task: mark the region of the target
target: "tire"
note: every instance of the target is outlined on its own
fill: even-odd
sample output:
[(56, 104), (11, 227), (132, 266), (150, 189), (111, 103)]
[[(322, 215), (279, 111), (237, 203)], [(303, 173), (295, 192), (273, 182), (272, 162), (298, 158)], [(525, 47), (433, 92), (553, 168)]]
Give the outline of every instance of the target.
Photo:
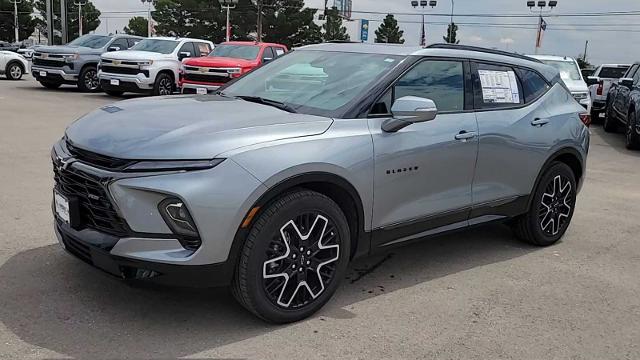
[(5, 72), (7, 79), (12, 80), (20, 80), (22, 77), (24, 73), (24, 69), (23, 69), (22, 65), (16, 62), (10, 62), (5, 69)]
[(242, 248), (232, 286), (232, 291), (237, 300), (249, 311), (266, 321), (273, 323), (288, 323), (298, 321), (308, 317), (321, 308), (332, 296), (346, 272), (350, 254), (350, 233), (346, 218), (336, 203), (322, 194), (306, 190), (299, 190), (282, 196), (262, 211), (252, 227)]
[(629, 113), (626, 128), (625, 134), (626, 142), (626, 148), (632, 150), (640, 150), (640, 135), (638, 132), (638, 121), (637, 116), (635, 109), (632, 109)]
[(574, 173), (567, 164), (559, 162), (553, 162), (544, 172), (532, 196), (529, 211), (514, 220), (512, 227), (517, 237), (524, 241), (537, 246), (548, 246), (554, 244), (563, 236), (570, 224), (574, 211), (574, 207), (576, 200), (576, 181)]
[(600, 121), (600, 117), (601, 111), (592, 110), (591, 113), (591, 119), (592, 123), (598, 122)]
[(603, 127), (604, 131), (609, 133), (613, 133), (618, 131), (618, 122), (614, 117), (612, 108), (612, 104), (608, 103), (606, 109), (604, 122), (603, 120)]
[(57, 89), (62, 85), (61, 83), (44, 81), (39, 81), (41, 85), (48, 89)]
[(104, 90), (105, 93), (110, 96), (117, 97), (121, 97), (124, 93), (123, 91), (111, 90)]
[(93, 93), (101, 91), (101, 89), (96, 67), (94, 66), (85, 66), (82, 70), (79, 76), (78, 83), (78, 88), (83, 92), (88, 92)]
[(166, 73), (161, 73), (157, 75), (155, 82), (153, 90), (152, 95), (156, 96), (160, 96), (171, 95), (175, 90), (175, 86), (174, 81), (172, 77)]

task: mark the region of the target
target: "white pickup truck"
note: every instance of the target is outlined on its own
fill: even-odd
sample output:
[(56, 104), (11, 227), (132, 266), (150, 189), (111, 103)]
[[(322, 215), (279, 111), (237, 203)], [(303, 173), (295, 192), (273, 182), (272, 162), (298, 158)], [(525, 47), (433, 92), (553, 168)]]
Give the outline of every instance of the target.
[(587, 78), (587, 83), (589, 86), (590, 97), (592, 102), (591, 105), (591, 116), (593, 121), (597, 120), (602, 113), (604, 113), (607, 103), (607, 96), (612, 83), (617, 82), (622, 77), (623, 77), (630, 65), (628, 64), (603, 64), (598, 67), (592, 75)]

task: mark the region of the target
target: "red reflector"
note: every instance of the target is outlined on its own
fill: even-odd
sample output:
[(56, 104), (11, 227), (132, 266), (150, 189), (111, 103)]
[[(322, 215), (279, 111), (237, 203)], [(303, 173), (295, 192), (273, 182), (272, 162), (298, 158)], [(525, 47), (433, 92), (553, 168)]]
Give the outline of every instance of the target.
[(583, 123), (585, 126), (589, 127), (592, 121), (591, 116), (589, 113), (582, 113), (580, 114), (579, 115), (580, 119)]
[(602, 81), (598, 83), (597, 94), (598, 95), (602, 95), (603, 93), (603, 83)]

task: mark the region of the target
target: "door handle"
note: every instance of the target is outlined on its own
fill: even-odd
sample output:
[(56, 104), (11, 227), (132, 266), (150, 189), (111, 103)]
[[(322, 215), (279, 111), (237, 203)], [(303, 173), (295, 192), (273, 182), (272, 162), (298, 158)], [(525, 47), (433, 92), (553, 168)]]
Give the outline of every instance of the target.
[(473, 138), (477, 136), (476, 132), (468, 132), (464, 130), (461, 130), (456, 136), (455, 134), (455, 139), (457, 140), (466, 141)]
[(532, 126), (536, 126), (540, 127), (548, 123), (549, 123), (549, 119), (543, 118), (535, 118), (531, 123)]

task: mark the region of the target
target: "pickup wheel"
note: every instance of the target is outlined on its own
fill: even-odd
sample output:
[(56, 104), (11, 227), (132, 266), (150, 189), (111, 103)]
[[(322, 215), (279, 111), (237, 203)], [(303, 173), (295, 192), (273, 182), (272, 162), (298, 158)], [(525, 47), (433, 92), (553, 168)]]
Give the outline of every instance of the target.
[(78, 88), (83, 92), (96, 92), (100, 91), (100, 85), (97, 70), (95, 66), (86, 66), (81, 72), (78, 81)]
[(48, 89), (58, 89), (62, 84), (57, 82), (43, 81), (39, 81), (42, 86)]
[(174, 79), (169, 75), (165, 73), (162, 73), (157, 76), (154, 86), (153, 91), (153, 96), (162, 96), (174, 94), (173, 93), (175, 89)]
[(603, 124), (603, 128), (605, 132), (612, 133), (617, 131), (618, 129), (618, 123), (616, 119), (615, 120), (612, 107), (613, 105), (609, 102), (608, 102), (605, 113), (605, 118)]
[(628, 119), (626, 129), (626, 145), (627, 149), (636, 150), (640, 149), (640, 137), (637, 114), (634, 108), (629, 112)]
[(12, 80), (18, 80), (22, 78), (24, 71), (24, 70), (21, 64), (17, 62), (10, 62), (7, 66), (5, 70), (5, 72), (7, 79)]

